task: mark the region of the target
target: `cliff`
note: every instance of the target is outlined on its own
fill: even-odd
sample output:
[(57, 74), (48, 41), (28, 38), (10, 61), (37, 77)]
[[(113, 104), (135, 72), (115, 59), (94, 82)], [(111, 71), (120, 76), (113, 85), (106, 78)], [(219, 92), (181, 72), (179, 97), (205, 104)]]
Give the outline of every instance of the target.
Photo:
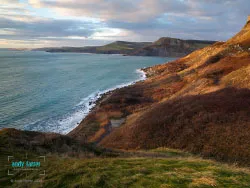
[(118, 41), (102, 46), (97, 46), (75, 47), (71, 47), (49, 48), (44, 48), (32, 49), (35, 51), (58, 52), (64, 52), (85, 53), (108, 54), (118, 54), (142, 56), (159, 56), (178, 57), (183, 56), (197, 49), (199, 49), (214, 43), (214, 41), (210, 41), (188, 40), (183, 40), (172, 38), (163, 37), (158, 40), (152, 44), (151, 42), (136, 42)]
[(177, 57), (181, 57), (186, 55), (198, 49), (205, 47), (214, 43), (215, 43), (215, 41), (211, 41), (191, 40), (183, 40), (174, 38), (164, 37), (158, 40), (152, 44), (142, 48), (129, 54), (129, 55), (142, 56), (148, 56)]
[[(123, 149), (145, 149), (161, 147), (168, 147), (181, 149), (200, 154), (206, 157), (212, 157), (222, 161), (235, 162), (246, 165), (250, 165), (249, 159), (250, 155), (250, 70), (250, 22), (248, 21), (241, 31), (232, 38), (226, 42), (218, 42), (212, 45), (196, 51), (178, 60), (160, 65), (144, 69), (148, 75), (148, 79), (131, 86), (119, 89), (107, 94), (100, 100), (95, 108), (80, 124), (76, 129), (69, 133), (69, 135), (81, 141), (82, 137), (80, 134), (84, 134), (87, 138), (89, 142), (94, 142), (100, 145), (108, 148)], [(112, 127), (112, 120), (122, 120), (120, 127)], [(179, 41), (166, 39), (166, 41), (172, 41), (175, 45)]]
[(84, 53), (88, 53), (107, 54), (127, 54), (137, 50), (151, 44), (150, 42), (133, 42), (121, 41), (117, 41), (103, 46), (96, 46), (76, 47), (60, 47), (56, 48), (56, 47), (47, 48), (43, 48), (33, 49), (35, 51), (57, 52), (65, 52)]

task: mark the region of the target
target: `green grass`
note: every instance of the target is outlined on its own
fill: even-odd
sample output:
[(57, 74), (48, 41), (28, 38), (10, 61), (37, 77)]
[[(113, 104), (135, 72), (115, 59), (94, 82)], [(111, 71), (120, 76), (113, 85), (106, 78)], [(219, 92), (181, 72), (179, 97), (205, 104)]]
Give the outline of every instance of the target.
[[(211, 187), (215, 187), (246, 188), (250, 187), (250, 174), (248, 169), (238, 168), (199, 158), (185, 152), (164, 148), (160, 148), (155, 150), (138, 152), (140, 155), (144, 153), (146, 157), (138, 157), (135, 151), (130, 157), (121, 156), (117, 158), (93, 158), (89, 159), (85, 158), (65, 158), (52, 155), (47, 157), (46, 172), (46, 176), (42, 178), (43, 182), (42, 184), (34, 183), (30, 183), (28, 187), (36, 187), (41, 184), (44, 187), (85, 187), (89, 188), (94, 187), (120, 187), (176, 187), (180, 188)], [(24, 187), (28, 184), (20, 183), (11, 184), (9, 176), (4, 178), (0, 184), (11, 187)], [(33, 173), (24, 178), (27, 179), (33, 179), (41, 178), (37, 173)], [(3, 170), (2, 168), (1, 175), (3, 175)], [(145, 154), (151, 154), (150, 157)], [(162, 156), (157, 156), (162, 153)]]
[(134, 48), (133, 46), (132, 48), (126, 45), (116, 44), (108, 44), (110, 45), (106, 45), (102, 47), (97, 48), (100, 50), (133, 50)]
[(98, 51), (116, 50), (123, 50), (132, 51), (143, 47), (149, 44), (150, 44), (152, 43), (143, 42), (139, 43), (141, 42), (127, 42), (117, 41), (112, 43), (111, 43), (97, 48)]
[(165, 148), (161, 147), (163, 148), (152, 149), (151, 151), (157, 153), (162, 153), (168, 155), (170, 157), (187, 157), (192, 156), (190, 153), (182, 151), (177, 149)]

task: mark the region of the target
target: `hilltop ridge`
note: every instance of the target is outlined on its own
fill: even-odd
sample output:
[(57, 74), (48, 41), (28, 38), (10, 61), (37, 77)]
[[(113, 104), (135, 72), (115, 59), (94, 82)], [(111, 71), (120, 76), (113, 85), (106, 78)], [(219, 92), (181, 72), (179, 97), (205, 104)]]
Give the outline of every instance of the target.
[(172, 56), (177, 57), (183, 56), (195, 50), (209, 45), (215, 43), (215, 41), (190, 40), (184, 40), (166, 37), (163, 37), (153, 43), (149, 42), (135, 42), (121, 41), (117, 41), (101, 46), (97, 46), (75, 47), (60, 47), (42, 48), (32, 49), (35, 51), (58, 52), (66, 52), (85, 53), (108, 54), (116, 54), (144, 56), (167, 56), (171, 57)]
[(134, 42), (120, 41), (116, 41), (102, 46), (95, 46), (75, 47), (55, 47), (41, 48), (33, 49), (33, 51), (37, 51), (56, 52), (65, 52), (84, 53), (88, 53), (107, 54), (126, 54), (138, 49), (139, 49), (148, 45), (152, 43), (148, 42)]
[(209, 41), (203, 40), (205, 41), (199, 40), (185, 40), (174, 38), (167, 37), (163, 37), (149, 45), (131, 53), (128, 55), (143, 56), (159, 56), (166, 57), (164, 56), (173, 57), (181, 57), (186, 55), (196, 50), (207, 46), (212, 44), (216, 42), (217, 41)]

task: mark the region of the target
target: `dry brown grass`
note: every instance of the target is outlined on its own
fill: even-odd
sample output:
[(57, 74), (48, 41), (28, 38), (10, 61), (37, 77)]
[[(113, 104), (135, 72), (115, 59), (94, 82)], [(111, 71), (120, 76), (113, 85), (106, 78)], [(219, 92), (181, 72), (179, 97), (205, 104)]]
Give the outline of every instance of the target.
[[(196, 51), (185, 57), (169, 63), (145, 69), (149, 77), (147, 80), (128, 87), (116, 90), (103, 98), (93, 112), (91, 112), (78, 128), (73, 131), (70, 135), (78, 135), (83, 131), (87, 137), (91, 137), (113, 116), (128, 117), (123, 126), (114, 130), (108, 136), (107, 132), (95, 139), (100, 141), (103, 146), (122, 149), (155, 148), (161, 146), (183, 149), (220, 160), (240, 163), (249, 165), (250, 151), (250, 107), (250, 92), (249, 84), (250, 76), (248, 68), (250, 60), (250, 51), (244, 47), (250, 45), (250, 35), (248, 36), (250, 29), (249, 22), (239, 34), (232, 39), (226, 42), (219, 42), (205, 48)], [(99, 118), (99, 113), (108, 118), (103, 121)], [(93, 124), (97, 131), (88, 131)]]
[(243, 163), (248, 164), (250, 155), (250, 140), (249, 142), (250, 134), (250, 90), (242, 89), (227, 88), (216, 92), (197, 96), (189, 96), (164, 102), (156, 105), (135, 117), (119, 129), (114, 131), (101, 142), (105, 147), (120, 148), (152, 148), (164, 146), (183, 149), (197, 153), (201, 153), (205, 156), (214, 157), (220, 160)]
[(190, 183), (190, 187), (194, 187), (207, 186), (216, 187), (216, 180), (212, 178), (208, 177), (199, 177), (201, 178), (197, 178), (193, 179), (191, 185)]

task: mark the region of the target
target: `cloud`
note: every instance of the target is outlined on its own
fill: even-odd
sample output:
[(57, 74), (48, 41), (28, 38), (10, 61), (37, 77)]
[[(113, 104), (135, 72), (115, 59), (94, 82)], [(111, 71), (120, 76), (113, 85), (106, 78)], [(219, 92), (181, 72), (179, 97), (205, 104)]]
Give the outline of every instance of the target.
[(245, 15), (249, 13), (248, 6), (250, 3), (248, 0), (228, 0), (224, 1), (210, 0), (211, 1), (203, 0), (136, 0), (128, 0), (124, 1), (114, 0), (80, 0), (82, 1), (74, 0), (29, 0), (30, 4), (34, 6), (46, 7), (54, 10), (62, 15), (90, 17), (98, 18), (104, 20), (120, 21), (135, 22), (139, 22), (153, 19), (158, 17), (164, 14), (173, 14), (177, 15), (180, 14), (188, 16), (194, 16), (198, 18), (202, 18), (206, 19), (210, 17), (219, 17), (228, 13), (233, 14), (243, 14)]
[(43, 3), (39, 0), (29, 0), (30, 5), (31, 5), (36, 8), (41, 8), (41, 7)]
[(185, 11), (188, 7), (186, 3), (176, 0), (128, 0), (124, 1), (112, 0), (91, 0), (93, 1), (85, 0), (80, 1), (76, 0), (58, 0), (52, 1), (44, 0), (46, 1), (36, 0), (29, 0), (30, 4), (35, 7), (46, 7), (54, 10), (62, 15), (64, 15), (90, 17), (98, 18), (104, 20), (120, 20), (118, 21), (125, 20), (131, 22), (138, 22), (142, 21), (156, 17), (160, 14), (167, 12), (180, 12)]
[[(165, 36), (187, 39), (222, 40), (226, 40), (235, 34), (245, 24), (246, 18), (249, 13), (250, 0), (227, 0), (223, 1), (213, 0), (130, 0), (123, 1), (115, 0), (36, 0), (21, 1), (15, 0), (2, 0), (3, 6), (0, 7), (0, 38), (8, 40), (50, 41), (54, 44), (81, 44), (76, 40), (88, 39), (88, 42), (93, 41), (93, 44), (102, 43), (109, 40), (150, 41), (156, 40), (160, 37)], [(47, 15), (48, 12), (52, 13)]]
[[(244, 24), (250, 4), (250, 0), (231, 0), (221, 1), (213, 0), (209, 1), (205, 0), (185, 0), (187, 1), (179, 0), (129, 0), (125, 1), (111, 0), (80, 0), (82, 1), (74, 0), (60, 0), (48, 1), (34, 0), (41, 6), (49, 8), (62, 15), (66, 15), (82, 17), (94, 17), (107, 22), (109, 26), (114, 27), (129, 29), (132, 31), (136, 31), (140, 27), (143, 29), (165, 29), (172, 30), (183, 29), (188, 31), (192, 31), (197, 28), (197, 32), (203, 33), (205, 29), (209, 32), (219, 32), (217, 31), (226, 32), (220, 29), (224, 27), (228, 29), (226, 36), (222, 39), (226, 39), (229, 35), (229, 33), (234, 33)], [(201, 36), (197, 36), (197, 38), (201, 38)]]
[[(2, 38), (16, 40), (22, 39), (31, 40), (36, 39), (40, 39), (52, 37), (56, 38), (57, 37), (68, 37), (72, 36), (87, 37), (91, 36), (94, 33), (98, 31), (100, 32), (101, 30), (100, 25), (102, 24), (98, 24), (90, 22), (77, 21), (69, 20), (64, 20), (44, 19), (40, 20), (31, 22), (26, 22), (14, 20), (3, 18), (4, 19), (0, 19), (0, 26), (2, 33), (0, 31), (0, 37)], [(5, 34), (9, 32), (11, 34)]]

